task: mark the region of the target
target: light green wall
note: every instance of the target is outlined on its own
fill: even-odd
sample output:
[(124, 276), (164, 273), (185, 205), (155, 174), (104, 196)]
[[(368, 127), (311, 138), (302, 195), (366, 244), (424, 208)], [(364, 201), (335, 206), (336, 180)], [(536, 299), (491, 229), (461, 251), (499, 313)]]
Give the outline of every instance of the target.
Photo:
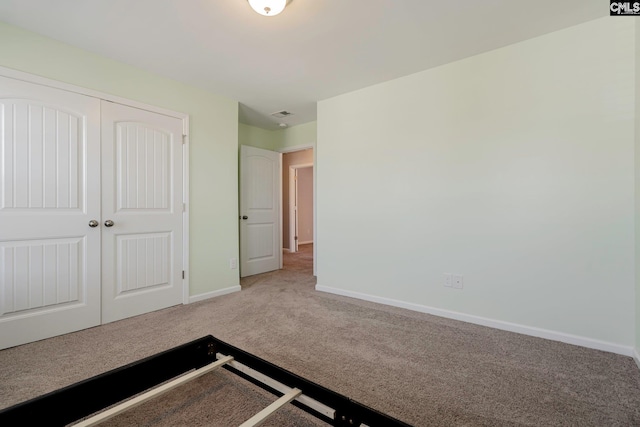
[(314, 121), (277, 131), (279, 136), (277, 149), (281, 149), (304, 145), (308, 145), (315, 144), (317, 136), (317, 122)]
[(315, 144), (317, 128), (317, 123), (316, 121), (283, 129), (273, 130), (267, 130), (257, 127), (240, 123), (238, 139), (239, 145), (248, 145), (269, 150), (278, 151), (294, 146)]
[(229, 258), (238, 257), (237, 203), (237, 177), (238, 107), (237, 102), (141, 70), (70, 46), (0, 22), (0, 65), (94, 90), (189, 114), (190, 122), (190, 295), (196, 295), (239, 285), (238, 270), (229, 270)]
[[(635, 344), (634, 187), (634, 20), (607, 17), (426, 71), (319, 102), (318, 111), (317, 196), (318, 287), (448, 313), (534, 333), (544, 331), (628, 354)], [(464, 274), (464, 290), (443, 287), (443, 273)]]
[(266, 130), (255, 126), (239, 123), (238, 128), (238, 145), (246, 145), (269, 150), (277, 150), (279, 143), (279, 135), (277, 131)]

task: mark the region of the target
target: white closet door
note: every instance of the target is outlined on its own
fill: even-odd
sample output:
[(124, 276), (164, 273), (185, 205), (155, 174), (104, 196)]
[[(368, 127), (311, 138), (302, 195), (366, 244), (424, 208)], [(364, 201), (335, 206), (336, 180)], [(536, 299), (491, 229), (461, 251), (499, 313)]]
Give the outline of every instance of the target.
[[(103, 198), (102, 217), (103, 279), (102, 322), (106, 323), (182, 303), (183, 283), (182, 275), (183, 267), (183, 165), (182, 120), (110, 102), (102, 101), (102, 190)], [(114, 225), (107, 227), (107, 221), (112, 221)]]
[(277, 152), (241, 145), (240, 162), (240, 242), (241, 277), (253, 275), (275, 270), (281, 268), (280, 196), (281, 186), (281, 154)]
[(5, 348), (98, 325), (100, 321), (100, 227), (89, 227), (89, 221), (100, 221), (100, 102), (94, 98), (0, 76), (0, 348)]

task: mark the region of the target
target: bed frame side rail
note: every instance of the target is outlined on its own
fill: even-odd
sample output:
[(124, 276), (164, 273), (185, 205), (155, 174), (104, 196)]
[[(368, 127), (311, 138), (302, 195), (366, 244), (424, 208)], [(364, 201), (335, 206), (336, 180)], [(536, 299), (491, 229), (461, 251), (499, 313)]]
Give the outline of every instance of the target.
[(211, 336), (207, 336), (79, 382), (7, 408), (0, 411), (0, 425), (6, 426), (21, 425), (36, 425), (63, 426), (79, 420), (160, 384), (177, 376), (216, 361), (215, 353), (211, 353)]

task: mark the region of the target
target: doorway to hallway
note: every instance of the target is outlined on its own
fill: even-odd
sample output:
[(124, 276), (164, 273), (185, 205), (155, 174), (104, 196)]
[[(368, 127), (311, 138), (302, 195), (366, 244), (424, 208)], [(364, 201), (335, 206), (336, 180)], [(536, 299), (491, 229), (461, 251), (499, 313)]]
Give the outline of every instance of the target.
[(298, 252), (283, 252), (283, 270), (288, 272), (307, 273), (313, 276), (313, 243), (308, 244), (298, 244)]
[(305, 246), (305, 250), (311, 253), (311, 267), (313, 276), (317, 274), (315, 262), (315, 250), (316, 226), (315, 211), (316, 207), (315, 180), (315, 150), (313, 145), (291, 147), (282, 151), (282, 241), (283, 255), (297, 252), (300, 246)]

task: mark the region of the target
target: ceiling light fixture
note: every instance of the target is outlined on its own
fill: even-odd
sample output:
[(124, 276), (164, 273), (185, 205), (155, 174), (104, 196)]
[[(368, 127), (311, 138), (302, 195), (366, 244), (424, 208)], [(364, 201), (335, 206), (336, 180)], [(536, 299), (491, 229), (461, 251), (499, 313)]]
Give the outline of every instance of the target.
[(264, 16), (274, 16), (282, 12), (287, 4), (287, 0), (248, 0), (251, 7), (258, 13)]

